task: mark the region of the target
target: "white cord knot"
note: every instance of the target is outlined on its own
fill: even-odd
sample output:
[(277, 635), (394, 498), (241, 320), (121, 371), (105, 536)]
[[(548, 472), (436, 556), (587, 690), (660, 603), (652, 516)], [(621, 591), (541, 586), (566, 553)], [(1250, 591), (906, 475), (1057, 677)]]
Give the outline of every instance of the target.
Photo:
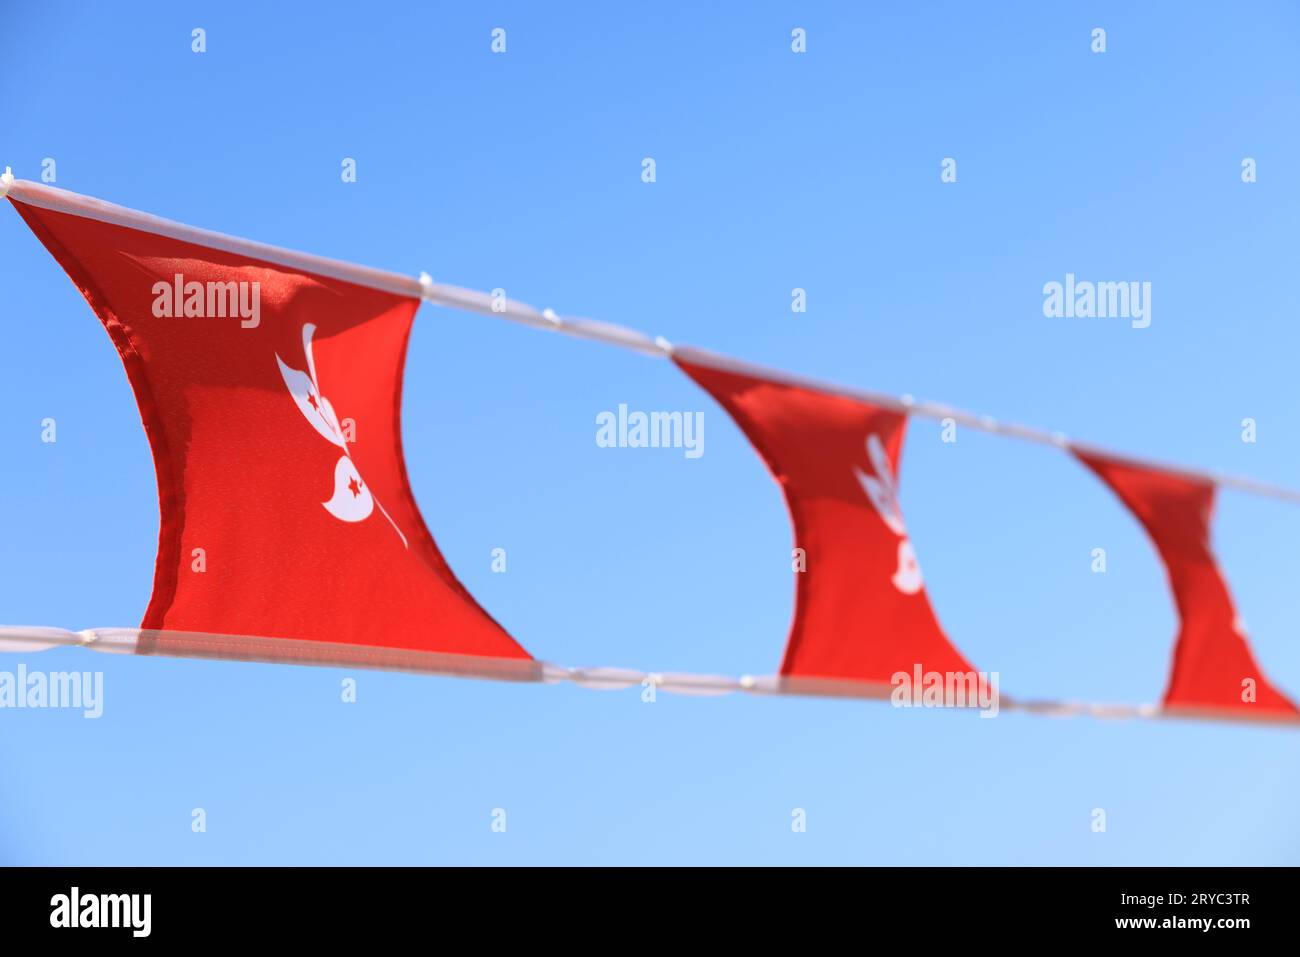
[(434, 282), (433, 278), (428, 272), (422, 271), (419, 275), (418, 280), (422, 290), (421, 295), (423, 299), (428, 300), (432, 298), (434, 286)]
[(7, 196), (15, 181), (15, 178), (10, 167), (6, 166), (3, 174), (0, 174), (0, 199), (4, 199)]

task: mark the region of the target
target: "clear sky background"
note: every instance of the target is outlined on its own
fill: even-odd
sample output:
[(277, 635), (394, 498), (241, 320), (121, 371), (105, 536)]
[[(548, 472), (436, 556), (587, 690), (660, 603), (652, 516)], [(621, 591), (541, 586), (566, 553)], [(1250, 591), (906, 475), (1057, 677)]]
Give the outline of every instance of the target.
[[(32, 4), (6, 1), (0, 41), (0, 163), (33, 180), (52, 156), (58, 185), (210, 229), (509, 295), (846, 384), (931, 398), (1150, 456), (1300, 486), (1295, 273), (1300, 215), (1300, 14), (1291, 3), (713, 4)], [(0, 711), (0, 863), (997, 863), (1163, 864), (1300, 863), (1300, 732), (1208, 723), (1068, 720), (893, 709), (879, 703), (751, 697), (683, 698), (365, 672), (108, 656), (75, 649), (0, 657), (0, 668), (102, 669), (106, 712)], [(792, 611), (791, 532), (777, 486), (725, 414), (668, 363), (485, 318), (423, 307), (411, 342), (403, 419), (408, 467), (427, 522), (462, 581), (535, 656), (562, 663), (737, 674), (775, 671)], [(901, 469), (903, 506), (938, 615), (957, 645), (1011, 695), (1131, 702), (1157, 701), (1166, 681), (1176, 618), (1153, 548), (1110, 492), (1061, 452), (967, 431), (944, 445), (936, 422), (913, 421)], [(0, 210), (0, 621), (78, 627), (138, 624), (151, 588), (158, 505), (150, 453), (120, 362), (90, 308), (11, 209)], [(1266, 673), (1300, 694), (1300, 508), (1224, 492), (1214, 540)], [(641, 410), (705, 410), (705, 454), (596, 447), (595, 416), (622, 403)], [(1042, 285), (1065, 277), (1152, 282), (1152, 323), (1043, 317)], [(808, 313), (791, 314), (791, 288), (807, 288)], [(358, 678), (358, 703), (340, 703), (343, 678)], [(942, 158), (958, 160), (958, 183), (940, 183)], [(1109, 572), (1090, 572), (1092, 548), (1107, 548)], [(508, 53), (490, 53), (492, 28), (506, 28)], [(807, 29), (808, 53), (790, 52), (792, 28)], [(358, 183), (340, 182), (342, 158), (357, 159)], [(508, 573), (490, 572), (494, 547), (507, 548)], [(1258, 160), (1258, 183), (1241, 182), (1242, 158)], [(1242, 418), (1258, 420), (1258, 443), (1241, 442)], [(39, 441), (46, 416), (58, 419), (57, 444)], [(1107, 53), (1090, 52), (1092, 28), (1107, 29)], [(207, 53), (191, 53), (192, 28), (207, 29)], [(191, 833), (191, 809), (207, 811), (207, 833)], [(657, 183), (640, 181), (645, 156), (657, 160)], [(490, 830), (492, 809), (507, 810), (507, 833)], [(807, 833), (791, 832), (792, 809), (806, 809)], [(1106, 833), (1091, 830), (1093, 808), (1106, 809)]]

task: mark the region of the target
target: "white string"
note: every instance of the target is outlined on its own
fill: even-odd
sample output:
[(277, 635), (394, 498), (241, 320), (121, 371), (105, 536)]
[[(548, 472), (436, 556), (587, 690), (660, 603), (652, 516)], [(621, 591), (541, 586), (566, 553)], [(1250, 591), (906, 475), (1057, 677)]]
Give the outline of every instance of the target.
[[(491, 680), (531, 681), (552, 684), (566, 682), (593, 690), (618, 690), (640, 687), (693, 696), (738, 693), (754, 695), (889, 700), (891, 687), (880, 682), (794, 678), (773, 675), (733, 677), (701, 674), (650, 672), (610, 667), (576, 668), (525, 659), (497, 659), (455, 654), (282, 639), (118, 628), (87, 629), (79, 632), (38, 626), (0, 626), (0, 652), (34, 652), (56, 647), (86, 647), (102, 653), (134, 654), (145, 636), (166, 639), (166, 650), (147, 652), (162, 657), (281, 663), (330, 667), (353, 667)], [(1021, 700), (999, 694), (997, 711), (1019, 711), (1045, 717), (1089, 717), (1108, 720), (1192, 719), (1297, 725), (1300, 720), (1290, 716), (1211, 709), (1168, 709), (1152, 704), (1137, 705), (1047, 700)], [(940, 706), (943, 710), (979, 711), (974, 704), (965, 707)]]
[(856, 399), (939, 421), (948, 418), (966, 427), (1026, 441), (1103, 456), (1141, 467), (1157, 469), (1250, 494), (1300, 504), (1300, 491), (1243, 477), (1169, 464), (1070, 440), (1065, 434), (1001, 421), (934, 402), (918, 401), (907, 395), (886, 395), (794, 375), (699, 349), (675, 347), (663, 337), (653, 338), (626, 327), (594, 320), (563, 316), (550, 309), (541, 310), (522, 302), (433, 281), (427, 272), (416, 278), (277, 247), (190, 226), (44, 184), (14, 179), (8, 170), (0, 179), (0, 197), (6, 195), (28, 204), (142, 230), (422, 300), (435, 305), (476, 313), (603, 343), (660, 358), (676, 355), (691, 361)]
[[(756, 676), (734, 677), (702, 674), (654, 672), (608, 667), (571, 668), (548, 662), (484, 658), (407, 649), (386, 649), (309, 641), (103, 627), (79, 631), (33, 626), (0, 626), (0, 650), (14, 653), (41, 651), (56, 647), (84, 647), (101, 652), (134, 654), (145, 641), (163, 639), (163, 651), (143, 650), (165, 657), (274, 662), (335, 667), (347, 666), (484, 679), (529, 680), (552, 684), (566, 682), (593, 690), (618, 690), (640, 687), (693, 696), (738, 693), (765, 695), (883, 699), (889, 697), (889, 687), (878, 683)], [(1101, 706), (1043, 702), (1023, 710), (1055, 716), (1096, 713)], [(1157, 714), (1134, 708), (1112, 716), (1151, 717)], [(1003, 697), (998, 706), (1004, 710), (1012, 705)]]

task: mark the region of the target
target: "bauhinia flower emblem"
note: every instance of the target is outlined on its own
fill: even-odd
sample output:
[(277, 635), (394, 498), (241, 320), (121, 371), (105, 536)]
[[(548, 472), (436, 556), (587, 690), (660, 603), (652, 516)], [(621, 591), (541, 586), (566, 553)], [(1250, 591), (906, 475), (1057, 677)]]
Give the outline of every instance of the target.
[(924, 584), (913, 546), (908, 538), (901, 511), (895, 479), (882, 443), (878, 435), (871, 433), (865, 441), (868, 457), (875, 474), (868, 474), (855, 467), (855, 474), (880, 518), (894, 534), (900, 536), (897, 556), (899, 566), (891, 578), (892, 584), (903, 594), (917, 594)]
[(310, 425), (324, 438), (341, 449), (343, 453), (335, 464), (333, 480), (334, 488), (333, 496), (321, 505), (334, 517), (345, 522), (355, 523), (366, 520), (376, 507), (391, 524), (405, 547), (409, 547), (406, 537), (363, 481), (348, 452), (346, 439), (332, 405), (319, 389), (311, 341), (317, 326), (308, 322), (302, 329), (303, 346), (307, 364), (307, 373), (291, 368), (276, 353), (276, 361), (286, 386), (299, 410)]

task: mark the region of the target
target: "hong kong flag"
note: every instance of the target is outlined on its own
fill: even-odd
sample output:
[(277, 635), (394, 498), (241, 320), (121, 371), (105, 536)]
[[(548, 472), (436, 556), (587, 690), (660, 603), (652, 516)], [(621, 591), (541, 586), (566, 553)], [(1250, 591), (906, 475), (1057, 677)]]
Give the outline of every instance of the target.
[(138, 651), (312, 661), (533, 677), (531, 658), (470, 596), (447, 565), (419, 513), (405, 473), (400, 432), (400, 406), (405, 352), (418, 298), (259, 258), (233, 249), (115, 222), (111, 211), (58, 209), (57, 190), (11, 197), (23, 218), (70, 276), (103, 323), (125, 366), (152, 450), (158, 483), (161, 521), (152, 597), (145, 612)]
[(1251, 651), (1244, 626), (1235, 609), (1227, 584), (1210, 546), (1210, 528), (1216, 488), (1207, 482), (1075, 449), (1075, 455), (1114, 491), (1148, 532), (1165, 566), (1180, 618), (1170, 679), (1162, 704), (1168, 713), (1204, 713), (1276, 719), (1300, 719), (1295, 705), (1265, 678)]
[(972, 667), (943, 633), (930, 604), (898, 501), (898, 468), (906, 424), (905, 413), (853, 398), (754, 374), (696, 350), (677, 349), (674, 361), (727, 410), (761, 455), (785, 495), (795, 532), (796, 606), (781, 671), (789, 687), (829, 690), (825, 682), (856, 682), (860, 694), (885, 694), (895, 674), (906, 674), (910, 683), (919, 675), (972, 674)]

